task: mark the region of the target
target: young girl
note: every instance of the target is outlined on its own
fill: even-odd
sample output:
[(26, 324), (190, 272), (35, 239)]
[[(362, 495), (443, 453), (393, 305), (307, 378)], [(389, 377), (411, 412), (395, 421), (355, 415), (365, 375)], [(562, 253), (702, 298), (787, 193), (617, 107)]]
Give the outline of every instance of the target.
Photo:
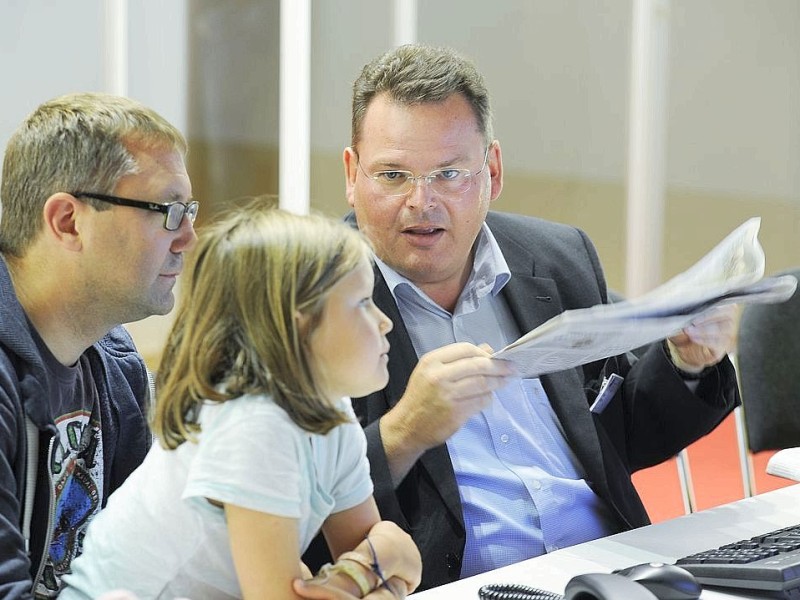
[(332, 554), (340, 559), (313, 580), (343, 590), (357, 598), (403, 597), (420, 583), (420, 556), (410, 537), (392, 523), (379, 521), (366, 458), (366, 443), (347, 396), (362, 396), (386, 385), (389, 320), (372, 302), (373, 276), (370, 248), (356, 229), (322, 217), (292, 215), (260, 203), (239, 208), (202, 231), (182, 288), (181, 301), (160, 367), (153, 428), (159, 442), (91, 524), (61, 599), (95, 597), (120, 587), (144, 598), (267, 598), (275, 600), (328, 597), (318, 589), (295, 580), (302, 576), (301, 555), (321, 527)]

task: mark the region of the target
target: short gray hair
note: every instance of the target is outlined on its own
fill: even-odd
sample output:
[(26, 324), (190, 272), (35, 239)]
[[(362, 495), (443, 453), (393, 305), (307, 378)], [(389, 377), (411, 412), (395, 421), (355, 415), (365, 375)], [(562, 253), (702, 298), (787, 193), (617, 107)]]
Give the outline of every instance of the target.
[(492, 117), (489, 94), (482, 76), (473, 63), (449, 48), (420, 45), (403, 45), (387, 52), (365, 65), (353, 85), (351, 143), (355, 148), (360, 138), (362, 123), (370, 102), (378, 95), (385, 94), (393, 101), (409, 105), (443, 101), (455, 94), (462, 94), (472, 107), (480, 131), (484, 137), (487, 146), (493, 140)]

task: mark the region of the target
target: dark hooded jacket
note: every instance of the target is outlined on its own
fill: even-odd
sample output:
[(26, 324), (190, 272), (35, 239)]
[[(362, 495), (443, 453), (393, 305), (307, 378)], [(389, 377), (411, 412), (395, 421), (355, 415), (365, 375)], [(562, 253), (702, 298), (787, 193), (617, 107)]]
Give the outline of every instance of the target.
[[(16, 296), (5, 261), (0, 256), (0, 598), (31, 598), (34, 581), (40, 576), (43, 557), (50, 541), (54, 496), (48, 470), (57, 431), (48, 400), (52, 383), (31, 331), (31, 326)], [(146, 416), (146, 404), (149, 397), (148, 374), (144, 363), (127, 331), (120, 325), (84, 352), (93, 373), (97, 390), (102, 431), (104, 478), (102, 506), (106, 504), (107, 498), (143, 460), (151, 442)], [(27, 449), (32, 441), (38, 444), (36, 482), (25, 481), (34, 471), (28, 468)], [(23, 532), (23, 517), (26, 495), (33, 497), (29, 542)], [(28, 439), (26, 421), (38, 439)]]

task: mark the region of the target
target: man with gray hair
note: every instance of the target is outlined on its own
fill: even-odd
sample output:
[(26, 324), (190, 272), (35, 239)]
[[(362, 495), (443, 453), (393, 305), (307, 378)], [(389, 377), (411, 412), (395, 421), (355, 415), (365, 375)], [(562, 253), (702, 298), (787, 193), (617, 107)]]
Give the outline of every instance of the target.
[(4, 598), (55, 597), (72, 560), (80, 551), (85, 528), (113, 492), (142, 460), (152, 440), (147, 425), (148, 376), (145, 365), (122, 324), (169, 312), (175, 303), (173, 289), (183, 264), (183, 255), (196, 241), (193, 224), (197, 211), (185, 165), (186, 142), (180, 132), (154, 111), (126, 98), (91, 92), (58, 97), (39, 106), (14, 133), (6, 148), (2, 173), (0, 231), (0, 595)]

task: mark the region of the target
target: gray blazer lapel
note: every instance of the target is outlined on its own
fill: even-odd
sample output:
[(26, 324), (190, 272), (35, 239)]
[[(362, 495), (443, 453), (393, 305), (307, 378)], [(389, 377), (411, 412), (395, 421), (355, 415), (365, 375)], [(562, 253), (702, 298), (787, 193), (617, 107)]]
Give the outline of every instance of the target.
[[(377, 266), (375, 270), (376, 282), (374, 296), (375, 303), (394, 322), (394, 329), (387, 335), (391, 348), (388, 370), (390, 375), (389, 383), (382, 393), (386, 403), (390, 409), (396, 404), (405, 391), (407, 381), (418, 361), (415, 350), (402, 320), (395, 301)], [(423, 454), (419, 461), (448, 509), (463, 527), (463, 516), (459, 493), (452, 465), (446, 445), (440, 445), (429, 450)]]
[(393, 321), (393, 329), (386, 335), (390, 345), (390, 358), (388, 363), (389, 381), (387, 386), (381, 393), (385, 399), (388, 408), (392, 408), (398, 401), (405, 391), (406, 385), (413, 370), (418, 360), (409, 335), (402, 319), (395, 301), (377, 265), (374, 269), (375, 275), (375, 287), (373, 295), (375, 305)]
[[(584, 396), (575, 397), (575, 391), (584, 389), (580, 369), (570, 369), (564, 371), (541, 376), (541, 381), (553, 408), (564, 430), (569, 444), (585, 471), (588, 479), (604, 488), (608, 485), (602, 461), (602, 452), (595, 425)], [(512, 271), (512, 276), (503, 290), (503, 294), (522, 333), (526, 333), (554, 316), (561, 313), (563, 309), (557, 287), (552, 279), (533, 277), (525, 273), (516, 273)]]

